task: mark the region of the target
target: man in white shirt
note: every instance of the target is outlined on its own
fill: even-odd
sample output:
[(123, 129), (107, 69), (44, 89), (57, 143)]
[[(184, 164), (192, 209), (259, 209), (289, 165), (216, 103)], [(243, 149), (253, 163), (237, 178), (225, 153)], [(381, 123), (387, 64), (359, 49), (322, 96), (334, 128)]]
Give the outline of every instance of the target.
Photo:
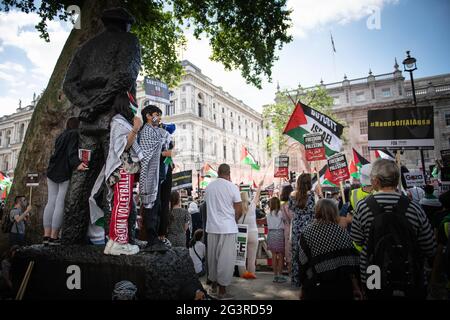
[(208, 277), (212, 282), (212, 293), (215, 294), (218, 286), (218, 299), (233, 299), (230, 295), (226, 293), (226, 287), (230, 285), (233, 276), (236, 257), (236, 238), (238, 231), (237, 222), (242, 213), (242, 209), (240, 193), (238, 187), (231, 182), (230, 173), (230, 167), (226, 164), (221, 164), (218, 169), (218, 179), (207, 186), (205, 193), (205, 199), (207, 207), (207, 222), (206, 226), (207, 236)]

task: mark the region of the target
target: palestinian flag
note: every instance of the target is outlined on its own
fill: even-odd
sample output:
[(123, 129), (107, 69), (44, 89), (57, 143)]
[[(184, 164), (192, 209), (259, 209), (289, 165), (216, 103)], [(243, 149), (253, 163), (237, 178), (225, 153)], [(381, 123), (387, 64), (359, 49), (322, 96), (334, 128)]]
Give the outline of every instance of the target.
[(260, 166), (257, 163), (252, 155), (251, 155), (246, 147), (243, 147), (242, 152), (241, 158), (241, 162), (244, 164), (250, 165), (254, 170), (260, 170)]
[(349, 170), (350, 174), (353, 178), (358, 179), (360, 178), (360, 174), (359, 169), (355, 164), (353, 160), (350, 161)]
[(203, 170), (203, 176), (207, 177), (216, 178), (218, 177), (217, 171), (212, 168), (208, 163), (206, 163), (202, 170)]
[(386, 150), (375, 150), (375, 155), (377, 159), (382, 158), (382, 159), (386, 159), (390, 160), (395, 161), (395, 156), (388, 151)]
[(361, 155), (353, 148), (352, 147), (353, 153), (354, 163), (359, 169), (364, 165), (371, 163)]
[[(320, 183), (322, 185), (326, 185), (336, 187), (339, 185), (339, 182), (333, 181), (332, 175), (328, 169), (328, 165), (326, 165), (319, 171)], [(317, 183), (317, 175), (315, 172), (311, 180), (312, 181), (313, 189), (314, 189)]]
[(328, 116), (308, 106), (298, 102), (285, 128), (283, 133), (298, 141), (304, 145), (304, 135), (309, 133), (320, 132), (324, 132), (324, 142), (326, 155), (330, 156), (340, 151), (341, 150), (342, 142), (340, 138), (343, 132), (344, 127), (340, 124), (336, 122)]
[(127, 94), (130, 102), (130, 107), (134, 115), (137, 115), (138, 107), (138, 105), (135, 100), (132, 94), (128, 91), (127, 90)]

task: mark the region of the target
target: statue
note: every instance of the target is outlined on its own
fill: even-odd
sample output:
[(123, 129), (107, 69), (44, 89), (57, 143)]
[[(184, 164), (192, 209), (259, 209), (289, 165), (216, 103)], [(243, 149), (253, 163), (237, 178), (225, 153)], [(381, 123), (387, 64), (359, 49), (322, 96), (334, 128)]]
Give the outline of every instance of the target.
[[(82, 172), (73, 172), (65, 204), (64, 217), (61, 240), (63, 244), (82, 244), (86, 243), (88, 228), (97, 238), (91, 236), (91, 242), (98, 245), (105, 242), (99, 235), (108, 232), (109, 220), (109, 205), (106, 200), (106, 187), (104, 182), (100, 179), (108, 153), (109, 145), (109, 127), (112, 114), (112, 103), (118, 93), (128, 91), (135, 95), (136, 80), (140, 70), (141, 60), (140, 45), (138, 39), (129, 32), (134, 19), (129, 12), (122, 8), (105, 9), (101, 18), (106, 29), (83, 44), (75, 53), (66, 74), (63, 85), (63, 91), (73, 106), (80, 108), (80, 133), (79, 148), (86, 150), (89, 170)], [(96, 202), (103, 211), (90, 210), (92, 202)], [(98, 229), (103, 229), (100, 234)]]

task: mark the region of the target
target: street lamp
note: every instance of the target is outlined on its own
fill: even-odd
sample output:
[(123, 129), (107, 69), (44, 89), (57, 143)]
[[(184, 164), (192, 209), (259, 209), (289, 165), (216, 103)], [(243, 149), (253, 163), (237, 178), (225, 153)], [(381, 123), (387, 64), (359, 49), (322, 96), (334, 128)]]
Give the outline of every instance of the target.
[[(414, 82), (413, 73), (416, 69), (417, 71), (416, 59), (410, 55), (410, 51), (406, 51), (407, 57), (403, 60), (404, 70), (405, 72), (409, 72), (410, 76), (412, 89), (413, 97), (413, 103), (417, 108), (417, 104), (416, 95)], [(425, 163), (424, 158), (423, 149), (420, 149), (421, 161), (422, 166), (422, 170), (425, 182), (427, 182), (427, 179), (425, 167)]]
[(197, 159), (195, 163), (195, 168), (197, 172), (197, 192), (199, 198), (200, 196), (200, 175), (201, 167), (202, 163), (201, 163), (199, 158), (197, 156)]

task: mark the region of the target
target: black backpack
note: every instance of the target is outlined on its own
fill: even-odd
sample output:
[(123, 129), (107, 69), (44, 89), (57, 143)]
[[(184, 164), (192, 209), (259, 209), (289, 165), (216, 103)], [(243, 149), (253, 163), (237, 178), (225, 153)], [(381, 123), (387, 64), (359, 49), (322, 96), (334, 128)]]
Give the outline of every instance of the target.
[(10, 217), (10, 212), (9, 214), (5, 213), (4, 212), (2, 219), (2, 224), (1, 228), (3, 233), (10, 233), (11, 230), (15, 222), (16, 221), (12, 221)]
[(374, 265), (380, 267), (381, 277), (381, 289), (387, 296), (398, 297), (413, 297), (421, 294), (424, 288), (424, 260), (418, 242), (418, 238), (416, 233), (405, 215), (411, 201), (405, 196), (401, 195), (397, 204), (393, 206), (393, 210), (386, 211), (386, 208), (377, 203), (376, 198), (372, 195), (364, 199), (374, 216), (369, 233), (369, 237), (367, 245), (367, 266)]

